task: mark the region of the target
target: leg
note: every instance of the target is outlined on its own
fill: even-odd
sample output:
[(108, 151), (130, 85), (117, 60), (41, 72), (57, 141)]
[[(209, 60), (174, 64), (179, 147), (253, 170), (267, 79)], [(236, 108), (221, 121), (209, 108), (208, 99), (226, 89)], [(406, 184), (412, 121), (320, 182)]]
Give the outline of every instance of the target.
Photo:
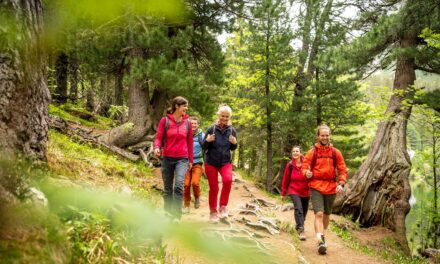
[(315, 232), (319, 237), (323, 232), (323, 228), (324, 230), (323, 223), (324, 203), (324, 198), (322, 194), (318, 191), (314, 189), (311, 189), (311, 198), (315, 215), (314, 228), (315, 226)]
[(184, 193), (183, 195), (184, 207), (188, 207), (190, 206), (191, 196), (191, 170), (188, 170), (185, 176), (184, 183)]
[(199, 164), (195, 165), (194, 165), (192, 169), (191, 184), (193, 189), (194, 195), (195, 198), (199, 198), (201, 190), (200, 189), (200, 180), (202, 173), (202, 166)]
[(323, 234), (324, 232), (324, 226), (323, 222), (324, 214), (322, 211), (317, 211), (319, 212), (315, 212), (315, 223), (314, 221), (315, 233), (318, 234)]
[(222, 188), (220, 198), (220, 206), (227, 206), (232, 185), (232, 165), (233, 164), (229, 163), (220, 168), (219, 172), (220, 172), (222, 179)]
[(171, 213), (171, 206), (173, 198), (173, 191), (174, 173), (174, 169), (175, 165), (172, 159), (169, 159), (165, 157), (162, 160), (161, 168), (161, 172), (164, 186), (163, 194), (164, 206), (164, 210), (169, 213)]
[(213, 213), (217, 213), (217, 203), (219, 187), (218, 186), (218, 171), (217, 167), (212, 166), (206, 163), (205, 164), (205, 172), (207, 176), (209, 187), (209, 202), (210, 212)]
[(173, 206), (173, 213), (176, 218), (179, 219), (181, 218), (182, 210), (183, 190), (184, 180), (188, 167), (189, 164), (188, 159), (179, 159), (177, 162), (175, 170), (175, 181), (174, 185)]
[(308, 210), (310, 197), (301, 197), (301, 202), (303, 210), (304, 221), (305, 221)]
[(336, 194), (332, 194), (328, 195), (323, 195), (324, 201), (324, 219), (323, 217), (324, 230), (327, 230), (329, 223), (333, 205), (334, 201), (336, 197)]
[(297, 195), (291, 195), (291, 198), (294, 205), (294, 216), (296, 225), (295, 229), (298, 231), (302, 231), (304, 228), (304, 218), (303, 209), (301, 201), (301, 197), (300, 197)]

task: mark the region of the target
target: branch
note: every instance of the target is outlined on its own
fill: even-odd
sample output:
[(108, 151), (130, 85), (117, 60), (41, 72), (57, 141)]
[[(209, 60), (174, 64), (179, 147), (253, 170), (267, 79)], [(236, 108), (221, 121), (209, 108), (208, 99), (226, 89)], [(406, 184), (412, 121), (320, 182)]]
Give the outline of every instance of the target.
[(430, 73), (436, 74), (440, 74), (440, 69), (433, 69), (420, 66), (418, 66), (416, 65), (415, 69), (418, 70), (424, 71)]

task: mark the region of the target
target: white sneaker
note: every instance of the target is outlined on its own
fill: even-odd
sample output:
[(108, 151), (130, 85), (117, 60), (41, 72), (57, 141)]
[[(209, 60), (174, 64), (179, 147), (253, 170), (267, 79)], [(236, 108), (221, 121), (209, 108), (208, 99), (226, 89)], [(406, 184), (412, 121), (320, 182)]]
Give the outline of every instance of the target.
[(228, 211), (226, 207), (227, 206), (221, 206), (219, 210), (219, 217), (220, 219), (224, 219), (228, 217)]
[(210, 222), (216, 224), (219, 222), (219, 218), (218, 217), (217, 212), (211, 212), (210, 215)]
[(182, 210), (182, 214), (188, 214), (190, 212), (190, 208), (188, 207), (183, 207)]

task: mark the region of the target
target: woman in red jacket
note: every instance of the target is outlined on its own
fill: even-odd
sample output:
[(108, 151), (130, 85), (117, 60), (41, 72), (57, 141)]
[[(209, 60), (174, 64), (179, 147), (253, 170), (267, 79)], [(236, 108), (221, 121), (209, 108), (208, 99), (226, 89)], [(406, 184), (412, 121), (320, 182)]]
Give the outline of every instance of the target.
[(304, 232), (304, 224), (307, 213), (310, 196), (310, 192), (307, 178), (302, 175), (301, 170), (301, 166), (304, 158), (301, 154), (300, 146), (294, 146), (292, 149), (292, 160), (287, 164), (283, 175), (281, 195), (283, 200), (285, 199), (286, 193), (290, 196), (294, 205), (294, 214), (296, 225), (296, 229), (299, 234), (300, 240), (304, 241), (306, 238)]
[(167, 116), (162, 118), (159, 123), (154, 143), (154, 154), (161, 157), (161, 172), (163, 180), (164, 188), (163, 194), (165, 211), (169, 213), (176, 219), (181, 219), (184, 181), (187, 170), (192, 167), (193, 159), (193, 134), (190, 121), (189, 123), (187, 112), (188, 108), (188, 101), (184, 98), (179, 96), (173, 99), (171, 109), (169, 109)]

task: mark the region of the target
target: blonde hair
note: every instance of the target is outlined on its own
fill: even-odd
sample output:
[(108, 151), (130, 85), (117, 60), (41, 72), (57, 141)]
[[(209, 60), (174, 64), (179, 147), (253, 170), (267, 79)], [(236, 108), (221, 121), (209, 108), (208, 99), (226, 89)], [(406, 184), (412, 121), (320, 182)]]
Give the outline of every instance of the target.
[(224, 104), (220, 104), (218, 110), (216, 114), (219, 115), (223, 112), (225, 112), (229, 113), (230, 117), (232, 117), (232, 110), (228, 105)]

